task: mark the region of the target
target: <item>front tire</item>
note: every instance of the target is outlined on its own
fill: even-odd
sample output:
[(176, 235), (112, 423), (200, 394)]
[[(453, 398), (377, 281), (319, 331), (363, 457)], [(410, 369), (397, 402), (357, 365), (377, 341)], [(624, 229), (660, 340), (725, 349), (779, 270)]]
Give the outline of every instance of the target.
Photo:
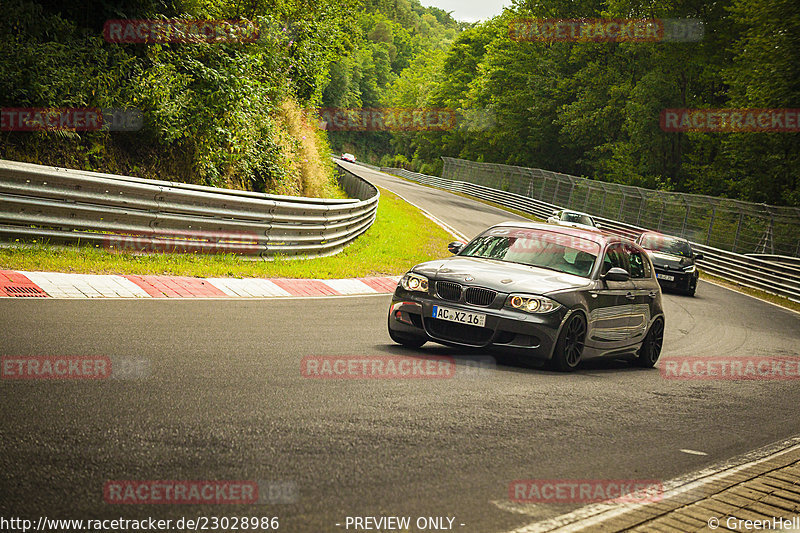
[(585, 344), (587, 329), (586, 321), (581, 313), (575, 313), (567, 322), (564, 326), (558, 338), (551, 361), (551, 367), (556, 370), (563, 372), (570, 372), (575, 370), (580, 362)]
[(652, 368), (658, 360), (663, 346), (664, 326), (664, 322), (660, 317), (651, 325), (650, 329), (645, 337), (639, 350), (638, 355), (634, 362), (637, 366), (645, 368)]

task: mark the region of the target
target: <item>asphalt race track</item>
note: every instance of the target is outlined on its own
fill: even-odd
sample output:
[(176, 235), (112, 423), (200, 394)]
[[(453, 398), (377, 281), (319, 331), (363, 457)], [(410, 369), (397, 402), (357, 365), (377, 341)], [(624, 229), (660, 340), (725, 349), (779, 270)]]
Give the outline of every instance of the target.
[[(96, 355), (147, 361), (148, 373), (142, 379), (73, 381), (0, 381), (0, 516), (63, 518), (171, 518), (207, 516), (279, 516), (280, 531), (343, 532), (346, 516), (455, 516), (454, 530), (468, 532), (499, 532), (570, 511), (579, 505), (512, 504), (508, 500), (509, 482), (520, 479), (671, 479), (798, 433), (800, 394), (798, 381), (688, 381), (664, 379), (658, 369), (643, 370), (615, 361), (591, 363), (572, 375), (519, 368), (501, 359), (495, 367), (440, 380), (320, 380), (301, 377), (300, 362), (306, 356), (381, 355), (454, 355), (462, 366), (479, 354), (428, 344), (416, 352), (392, 344), (385, 329), (389, 296), (269, 300), (0, 300), (1, 355)], [(800, 356), (800, 315), (708, 283), (701, 283), (695, 298), (665, 294), (667, 324), (664, 357)], [(268, 505), (110, 505), (103, 501), (103, 486), (109, 480), (234, 480), (291, 481), (300, 492), (296, 503)], [(515, 217), (483, 204), (348, 165), (356, 172), (410, 200), (470, 237), (490, 224)], [(708, 455), (686, 454), (681, 449), (697, 450)]]

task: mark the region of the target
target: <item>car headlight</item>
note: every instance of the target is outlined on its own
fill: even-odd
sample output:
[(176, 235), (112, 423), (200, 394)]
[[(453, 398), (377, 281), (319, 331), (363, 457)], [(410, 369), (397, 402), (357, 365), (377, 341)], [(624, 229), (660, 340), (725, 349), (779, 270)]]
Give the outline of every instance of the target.
[(429, 280), (424, 276), (410, 272), (409, 272), (400, 280), (400, 284), (405, 290), (409, 291), (428, 292), (429, 288)]
[(684, 272), (689, 273), (694, 273), (696, 270), (696, 265), (691, 265), (689, 266), (684, 268)]
[(514, 309), (531, 313), (547, 313), (559, 308), (560, 304), (548, 298), (540, 296), (533, 296), (517, 294), (510, 294), (506, 300), (505, 306)]

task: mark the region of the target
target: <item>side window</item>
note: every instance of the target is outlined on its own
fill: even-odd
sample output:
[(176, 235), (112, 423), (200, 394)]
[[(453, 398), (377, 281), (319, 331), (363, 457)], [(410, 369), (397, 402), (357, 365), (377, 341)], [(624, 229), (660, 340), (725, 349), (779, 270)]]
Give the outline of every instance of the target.
[(629, 269), (626, 258), (625, 253), (621, 244), (616, 244), (610, 246), (607, 250), (603, 260), (603, 265), (601, 274), (607, 273), (610, 269), (615, 267), (622, 268), (627, 271), (629, 271)]
[(648, 260), (644, 258), (641, 252), (631, 247), (626, 247), (626, 253), (627, 251), (630, 265), (630, 273), (632, 278), (645, 278), (649, 277), (649, 267)]

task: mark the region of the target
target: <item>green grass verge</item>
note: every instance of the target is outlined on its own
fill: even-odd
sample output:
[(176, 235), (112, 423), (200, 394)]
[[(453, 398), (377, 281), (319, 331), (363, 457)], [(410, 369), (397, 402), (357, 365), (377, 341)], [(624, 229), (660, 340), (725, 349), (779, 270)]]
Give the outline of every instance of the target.
[(232, 255), (169, 254), (136, 255), (128, 253), (113, 253), (101, 248), (51, 246), (39, 243), (0, 248), (0, 269), (101, 274), (149, 274), (204, 277), (311, 278), (330, 279), (404, 274), (409, 268), (420, 262), (448, 255), (447, 244), (454, 238), (414, 208), (390, 192), (382, 189), (376, 221), (370, 229), (336, 256), (305, 260), (277, 259), (273, 261), (247, 261)]

